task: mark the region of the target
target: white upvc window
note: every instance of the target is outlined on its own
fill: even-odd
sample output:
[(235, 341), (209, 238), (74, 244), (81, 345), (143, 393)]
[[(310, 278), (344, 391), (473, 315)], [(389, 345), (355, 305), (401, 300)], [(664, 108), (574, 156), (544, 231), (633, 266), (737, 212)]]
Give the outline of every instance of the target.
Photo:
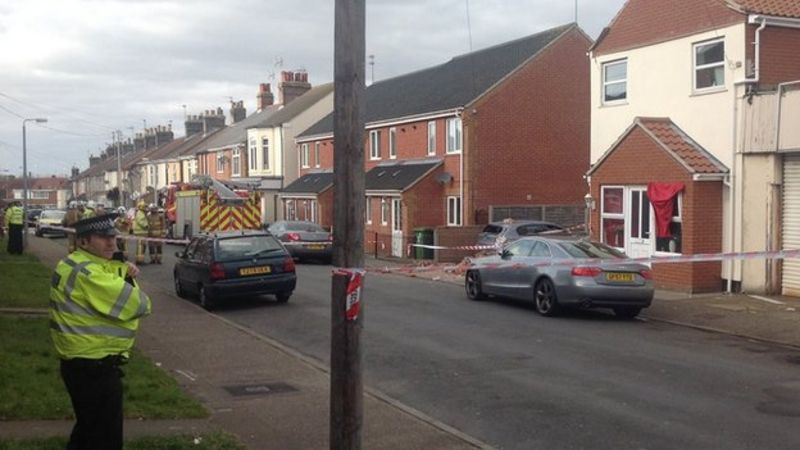
[(315, 160), (314, 161), (316, 169), (321, 167), (320, 157), (321, 157), (320, 153), (321, 149), (321, 145), (320, 141), (315, 143), (314, 156)]
[(693, 44), (693, 91), (715, 90), (724, 88), (725, 82), (725, 56), (724, 39), (719, 39), (715, 40)]
[(381, 225), (388, 225), (389, 221), (390, 211), (390, 202), (388, 198), (382, 196), (381, 201)]
[(297, 219), (296, 212), (296, 208), (295, 201), (294, 199), (290, 199), (286, 201), (286, 216), (287, 220), (295, 220)]
[(389, 130), (389, 159), (397, 159), (397, 141), (396, 143), (397, 137), (396, 128), (392, 126)]
[(372, 224), (372, 207), (371, 209), (372, 198), (368, 196), (366, 197), (365, 208), (365, 218), (366, 218), (365, 222), (368, 224)]
[(436, 151), (436, 121), (429, 121), (427, 125), (428, 134), (427, 143), (427, 151), (428, 155), (435, 155)]
[(669, 224), (669, 230), (671, 237), (666, 237), (662, 238), (656, 237), (656, 252), (661, 253), (678, 254), (682, 254), (682, 218), (683, 192), (680, 192), (673, 197), (673, 211), (671, 220)]
[(451, 118), (446, 121), (447, 127), (447, 145), (446, 152), (449, 154), (460, 153), (462, 149), (462, 120), (459, 118)]
[(380, 144), (380, 134), (381, 136), (380, 130), (371, 130), (370, 133), (370, 159), (381, 159)]
[(241, 151), (238, 147), (232, 150), (232, 176), (241, 176)]
[(224, 154), (223, 152), (217, 152), (216, 155), (216, 169), (217, 173), (221, 173), (224, 172), (224, 163), (225, 159)]
[(625, 246), (625, 189), (621, 186), (603, 186), (601, 190), (601, 241), (610, 246), (624, 250)]
[(249, 141), (248, 154), (248, 159), (249, 163), (248, 166), (251, 171), (257, 170), (257, 142), (255, 138), (251, 138)]
[(301, 166), (303, 168), (309, 168), (309, 150), (308, 145), (307, 143), (303, 143), (302, 145), (301, 143), (301, 152), (300, 150), (301, 156), (300, 154)]
[(311, 212), (310, 217), (310, 221), (316, 223), (317, 223), (317, 201), (315, 200), (311, 200), (310, 203)]
[(602, 104), (618, 104), (627, 102), (627, 59), (604, 63), (602, 66), (603, 90)]
[(261, 149), (262, 159), (262, 169), (267, 171), (270, 167), (270, 146), (268, 137), (262, 137), (262, 145)]
[(461, 212), (462, 204), (460, 196), (447, 196), (447, 226), (461, 226)]

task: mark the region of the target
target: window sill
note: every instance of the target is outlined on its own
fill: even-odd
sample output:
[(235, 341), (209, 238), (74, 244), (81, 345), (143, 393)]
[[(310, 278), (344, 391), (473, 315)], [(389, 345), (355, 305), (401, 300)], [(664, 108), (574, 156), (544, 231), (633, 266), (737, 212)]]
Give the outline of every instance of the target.
[(461, 150), (457, 150), (459, 151), (448, 151), (447, 150), (446, 155), (458, 155), (462, 153)]
[(676, 257), (683, 256), (683, 253), (675, 253), (659, 251), (656, 251), (652, 254), (656, 257)]
[(696, 97), (715, 94), (720, 93), (727, 92), (728, 89), (723, 86), (721, 87), (709, 88), (702, 90), (696, 90), (691, 92), (690, 97)]
[(606, 103), (601, 102), (601, 103), (598, 108), (602, 109), (603, 108), (611, 108), (615, 107), (628, 106), (629, 104), (627, 100), (623, 101)]

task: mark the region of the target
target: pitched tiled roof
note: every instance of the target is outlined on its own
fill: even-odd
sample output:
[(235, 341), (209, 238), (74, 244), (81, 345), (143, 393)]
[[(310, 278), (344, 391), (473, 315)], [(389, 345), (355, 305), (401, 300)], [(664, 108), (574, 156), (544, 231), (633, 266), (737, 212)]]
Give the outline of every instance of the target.
[(249, 116), (238, 122), (228, 126), (216, 133), (212, 137), (195, 148), (192, 153), (195, 154), (210, 150), (222, 149), (247, 142), (247, 129), (255, 124), (265, 120), (272, 114), (279, 110), (280, 105), (272, 105)]
[(373, 168), (366, 174), (365, 183), (365, 190), (370, 191), (404, 191), (430, 172), (434, 169), (442, 164), (442, 160), (435, 159), (431, 160), (408, 160), (385, 164), (381, 164)]
[(658, 144), (690, 173), (695, 174), (723, 174), (729, 172), (728, 168), (681, 129), (668, 118), (637, 117), (632, 124), (622, 135), (589, 170), (589, 174), (593, 173), (630, 133), (634, 129), (638, 127), (642, 129)]
[(785, 17), (800, 18), (800, 1), (796, 0), (727, 0), (734, 7), (748, 13)]
[(282, 193), (287, 194), (318, 194), (328, 189), (333, 183), (333, 171), (325, 171), (323, 172), (309, 173), (297, 179), (282, 190)]
[(314, 87), (273, 114), (262, 120), (248, 127), (249, 128), (264, 128), (276, 126), (289, 121), (301, 113), (315, 104), (333, 91), (334, 83), (328, 83)]
[[(577, 25), (571, 24), (551, 29), (526, 37), (456, 57), (444, 64), (374, 83), (366, 89), (365, 123), (451, 110), (463, 106), (476, 99), (503, 78), (508, 75), (553, 42), (570, 29), (578, 29)], [(301, 133), (299, 137), (333, 133), (333, 115), (332, 113)]]

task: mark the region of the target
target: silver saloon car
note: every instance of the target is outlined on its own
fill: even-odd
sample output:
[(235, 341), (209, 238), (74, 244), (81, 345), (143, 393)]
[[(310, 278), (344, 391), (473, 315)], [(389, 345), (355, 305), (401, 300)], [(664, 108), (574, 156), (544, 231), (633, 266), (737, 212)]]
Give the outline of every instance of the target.
[(498, 254), (474, 259), (470, 268), (465, 275), (465, 285), (467, 296), (474, 300), (480, 300), (489, 295), (516, 298), (533, 301), (538, 312), (546, 317), (557, 314), (562, 307), (589, 308), (611, 308), (618, 317), (633, 318), (652, 303), (654, 290), (650, 268), (646, 265), (638, 263), (624, 263), (624, 254), (604, 244), (574, 237), (560, 237), (533, 237), (523, 238), (508, 245)]

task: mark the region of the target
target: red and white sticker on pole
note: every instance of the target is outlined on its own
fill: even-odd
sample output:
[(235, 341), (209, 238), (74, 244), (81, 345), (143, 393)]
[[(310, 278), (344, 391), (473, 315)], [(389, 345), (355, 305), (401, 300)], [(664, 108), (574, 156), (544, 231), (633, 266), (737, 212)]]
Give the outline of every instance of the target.
[(346, 290), (346, 308), (345, 315), (347, 321), (353, 321), (357, 320), (360, 310), (360, 301), (363, 283), (363, 279), (366, 271), (362, 269), (337, 269), (333, 272), (338, 275), (347, 276), (349, 281)]

